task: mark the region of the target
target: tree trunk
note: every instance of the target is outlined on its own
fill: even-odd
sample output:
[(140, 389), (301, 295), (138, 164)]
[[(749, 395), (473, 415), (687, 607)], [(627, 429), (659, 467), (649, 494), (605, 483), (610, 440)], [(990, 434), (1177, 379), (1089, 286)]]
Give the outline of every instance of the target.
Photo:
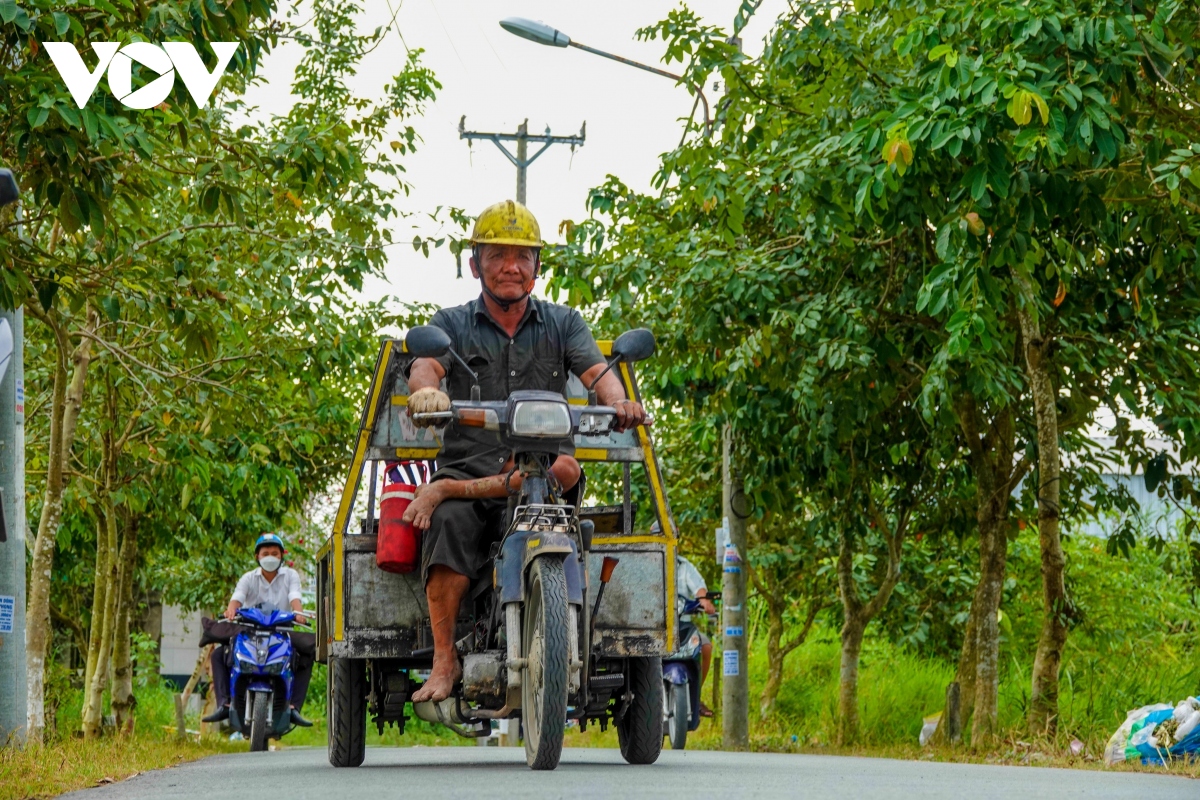
[(770, 597), (767, 601), (767, 654), (768, 678), (760, 696), (760, 718), (765, 719), (773, 708), (782, 684), (783, 672), (783, 655), (782, 651), (783, 619), (784, 606)]
[(1026, 344), (1026, 363), (1037, 426), (1038, 452), (1038, 523), (1044, 603), (1042, 626), (1032, 672), (1031, 698), (1027, 721), (1032, 732), (1052, 734), (1057, 730), (1058, 706), (1058, 680), (1062, 654), (1068, 635), (1067, 621), (1069, 608), (1065, 587), (1065, 560), (1059, 531), (1060, 491), (1059, 423), (1056, 404), (1056, 394), (1047, 363), (1047, 345), (1038, 322), (1033, 291), (1027, 276), (1015, 269), (1012, 273), (1026, 301), (1018, 310), (1023, 337)]
[[(106, 599), (105, 592), (107, 588), (106, 577), (108, 573), (110, 556), (108, 548), (108, 536), (104, 521), (98, 518), (96, 522), (96, 538), (93, 594), (90, 609), (90, 619), (83, 686), (90, 687), (98, 664), (103, 627), (103, 612), (106, 607)], [(87, 701), (85, 692), (85, 707)], [(81, 718), (87, 715), (81, 713)]]
[(1025, 461), (1014, 466), (1015, 423), (1012, 405), (998, 409), (984, 432), (982, 416), (973, 396), (965, 394), (957, 399), (956, 409), (969, 451), (969, 460), (976, 482), (976, 515), (979, 539), (980, 577), (973, 600), (959, 663), (957, 679), (961, 687), (962, 709), (972, 711), (971, 743), (973, 747), (986, 746), (995, 734), (998, 707), (999, 649), (998, 615), (1006, 569), (1008, 506), (1012, 488), (1023, 476)]
[(117, 596), (119, 591), (118, 528), (115, 509), (106, 497), (104, 503), (104, 528), (107, 536), (108, 566), (104, 577), (105, 587), (99, 655), (85, 699), (82, 727), (85, 738), (92, 738), (100, 734), (103, 714), (103, 693), (108, 683), (110, 660), (112, 652), (116, 619)]
[[(977, 660), (976, 615), (983, 602), (979, 597), (981, 584), (977, 584), (964, 631), (962, 646), (958, 663), (955, 682), (960, 685), (960, 703), (964, 716), (968, 718), (974, 706)], [(981, 552), (981, 563), (986, 559)]]
[(846, 613), (841, 631), (841, 652), (839, 686), (839, 721), (837, 743), (841, 746), (848, 746), (856, 741), (858, 734), (858, 709), (857, 696), (858, 672), (862, 641), (865, 630), (865, 622), (856, 614)]
[(979, 533), (981, 539), (989, 542), (981, 567), (980, 583), (976, 597), (980, 601), (978, 611), (975, 616), (976, 666), (971, 742), (973, 747), (987, 746), (995, 735), (998, 711), (999, 653), (999, 633), (998, 618), (1006, 567), (1007, 542), (1006, 521), (1007, 496), (985, 504), (987, 518), (980, 520)]
[(137, 519), (130, 519), (126, 521), (120, 557), (119, 588), (114, 641), (111, 697), (118, 732), (130, 735), (133, 731), (133, 709), (134, 703), (132, 673), (130, 629), (134, 606), (134, 584), (137, 555)]
[[(903, 542), (912, 509), (906, 509), (898, 514), (894, 526), (877, 507), (869, 485), (866, 498), (873, 524), (886, 541), (888, 551), (885, 570), (873, 597), (864, 603), (858, 594), (853, 575), (853, 562), (854, 548), (852, 534), (849, 530), (843, 532), (837, 564), (837, 578), (842, 601), (844, 622), (841, 633), (842, 648), (840, 673), (838, 745), (850, 745), (856, 740), (858, 731), (857, 687), (859, 658), (865, 628), (879, 613), (887, 603), (900, 577)], [(815, 610), (810, 608), (810, 621), (815, 615)]]
[[(47, 476), (37, 534), (34, 540), (28, 592), (26, 640), (27, 680), (27, 742), (40, 743), (44, 740), (45, 722), (45, 662), (50, 630), (49, 600), (55, 541), (61, 518), (67, 460), (74, 438), (76, 424), (83, 405), (84, 386), (91, 357), (91, 340), (84, 336), (72, 354), (73, 372), (68, 384), (66, 356), (71, 344), (57, 317), (57, 312), (51, 311), (38, 317), (50, 327), (55, 339), (56, 363), (51, 403), (50, 441), (47, 462)], [(85, 330), (90, 334), (98, 323), (95, 311), (89, 308)]]

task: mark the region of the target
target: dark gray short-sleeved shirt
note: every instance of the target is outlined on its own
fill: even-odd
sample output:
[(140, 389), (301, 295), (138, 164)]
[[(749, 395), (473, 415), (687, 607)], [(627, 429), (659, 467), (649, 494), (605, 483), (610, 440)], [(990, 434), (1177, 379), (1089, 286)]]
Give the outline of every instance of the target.
[[(490, 401), (505, 400), (513, 390), (565, 391), (569, 372), (579, 376), (604, 359), (587, 325), (577, 310), (529, 297), (525, 314), (515, 334), (511, 338), (492, 317), (480, 297), (466, 304), (437, 311), (430, 323), (446, 331), (454, 349), (479, 377), (481, 400)], [(452, 423), (445, 429), (442, 447), (438, 456), (438, 475), (462, 479), (497, 475), (510, 455), (495, 432), (460, 427)], [(448, 394), (452, 400), (470, 400), (471, 378), (451, 355), (437, 359), (446, 372)]]

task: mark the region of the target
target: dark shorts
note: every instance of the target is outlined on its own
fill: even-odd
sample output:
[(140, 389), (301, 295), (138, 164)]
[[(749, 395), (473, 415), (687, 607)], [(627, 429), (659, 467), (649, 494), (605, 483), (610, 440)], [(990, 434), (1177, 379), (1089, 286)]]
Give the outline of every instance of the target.
[(491, 545), (501, 538), (507, 503), (506, 499), (484, 499), (476, 500), (450, 499), (439, 504), (432, 514), (430, 527), (422, 535), (422, 582), (427, 582), (431, 566), (442, 565), (473, 580), (478, 577), (488, 561)]

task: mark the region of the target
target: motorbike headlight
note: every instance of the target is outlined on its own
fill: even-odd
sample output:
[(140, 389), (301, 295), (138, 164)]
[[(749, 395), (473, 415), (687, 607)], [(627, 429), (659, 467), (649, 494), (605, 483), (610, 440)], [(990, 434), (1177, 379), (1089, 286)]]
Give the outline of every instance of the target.
[(516, 403), (509, 426), (511, 434), (520, 437), (565, 437), (571, 435), (572, 427), (568, 405), (564, 402), (529, 400)]
[(615, 419), (615, 415), (604, 413), (581, 413), (580, 418), (578, 432), (582, 435), (588, 435), (595, 436), (608, 434), (611, 430)]
[(700, 647), (701, 641), (698, 633), (693, 632), (689, 640), (689, 645), (694, 648), (695, 647)]
[(276, 662), (264, 665), (261, 669), (262, 672), (269, 675), (277, 675), (282, 674), (287, 663), (286, 660), (281, 660)]

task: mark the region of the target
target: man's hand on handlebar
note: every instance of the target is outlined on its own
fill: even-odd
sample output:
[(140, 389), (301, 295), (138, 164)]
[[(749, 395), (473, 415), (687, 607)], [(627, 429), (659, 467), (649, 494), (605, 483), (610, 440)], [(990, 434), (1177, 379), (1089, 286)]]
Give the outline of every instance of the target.
[(415, 390), (410, 396), (408, 403), (408, 410), (410, 417), (418, 427), (426, 427), (438, 425), (440, 421), (427, 418), (419, 419), (415, 415), (450, 411), (451, 406), (450, 398), (443, 392), (436, 388), (426, 387)]
[(648, 425), (652, 423), (652, 419), (639, 402), (623, 398), (615, 401), (612, 405), (616, 412), (616, 421), (615, 430), (621, 432), (640, 425)]

